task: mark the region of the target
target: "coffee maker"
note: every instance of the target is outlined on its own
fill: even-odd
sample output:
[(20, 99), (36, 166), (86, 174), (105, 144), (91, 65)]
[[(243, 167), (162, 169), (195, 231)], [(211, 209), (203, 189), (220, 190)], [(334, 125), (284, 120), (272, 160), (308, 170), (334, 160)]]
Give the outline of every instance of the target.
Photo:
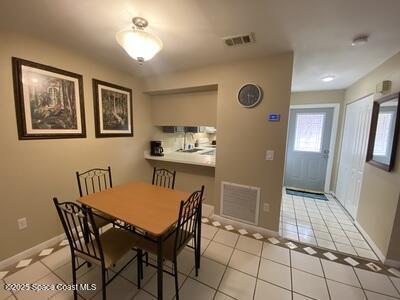
[(150, 144), (150, 152), (151, 156), (163, 156), (163, 149), (161, 145), (161, 141), (151, 141)]

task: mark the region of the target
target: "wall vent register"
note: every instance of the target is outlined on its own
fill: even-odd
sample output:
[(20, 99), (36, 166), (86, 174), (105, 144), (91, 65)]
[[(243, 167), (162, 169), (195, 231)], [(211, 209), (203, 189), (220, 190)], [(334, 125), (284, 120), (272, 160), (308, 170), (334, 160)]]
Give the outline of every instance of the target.
[(247, 186), (223, 181), (221, 184), (221, 215), (228, 218), (236, 220), (255, 225), (258, 225), (259, 206), (260, 198), (260, 187)]
[(233, 46), (238, 46), (242, 45), (255, 43), (255, 36), (254, 32), (250, 32), (252, 33), (227, 37), (223, 37), (223, 39), (226, 45), (230, 47)]

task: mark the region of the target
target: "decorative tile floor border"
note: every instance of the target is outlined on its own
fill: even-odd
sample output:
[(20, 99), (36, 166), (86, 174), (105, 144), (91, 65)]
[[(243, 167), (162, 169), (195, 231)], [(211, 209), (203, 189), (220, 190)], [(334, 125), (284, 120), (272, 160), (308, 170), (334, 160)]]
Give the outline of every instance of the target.
[[(358, 257), (335, 251), (326, 249), (296, 241), (289, 240), (282, 237), (264, 236), (257, 232), (249, 231), (243, 228), (236, 228), (231, 225), (225, 225), (211, 218), (202, 217), (202, 223), (210, 225), (223, 230), (236, 233), (240, 235), (245, 236), (261, 241), (302, 253), (346, 265), (391, 276), (400, 277), (400, 270), (385, 265), (381, 262)], [(26, 258), (10, 266), (4, 270), (0, 270), (0, 280), (22, 269), (69, 245), (66, 239), (50, 247), (42, 250), (38, 253), (30, 258)]]
[(33, 264), (47, 256), (69, 245), (68, 240), (67, 241), (66, 239), (59, 242), (51, 247), (42, 250), (36, 254), (31, 257), (27, 258), (26, 258), (16, 263), (11, 265), (5, 269), (4, 270), (0, 270), (0, 280), (1, 280), (10, 275), (20, 270)]
[(382, 262), (359, 257), (336, 251), (330, 249), (326, 249), (321, 247), (287, 239), (281, 236), (277, 237), (269, 236), (264, 236), (256, 232), (241, 228), (236, 228), (231, 225), (226, 225), (222, 224), (218, 221), (216, 221), (211, 218), (206, 218), (202, 217), (202, 223), (216, 227), (220, 229), (232, 232), (258, 240), (278, 246), (290, 249), (294, 251), (339, 263), (374, 272), (392, 276), (400, 277), (400, 270), (384, 265)]

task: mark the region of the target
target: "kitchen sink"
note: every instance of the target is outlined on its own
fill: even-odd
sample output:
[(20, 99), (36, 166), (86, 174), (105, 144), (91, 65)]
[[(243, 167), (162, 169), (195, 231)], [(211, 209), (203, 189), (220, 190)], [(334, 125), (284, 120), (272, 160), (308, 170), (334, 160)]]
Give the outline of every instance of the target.
[(215, 154), (215, 150), (214, 149), (203, 153), (200, 154), (202, 155), (209, 155), (214, 156)]
[(195, 149), (181, 150), (177, 150), (180, 152), (189, 153), (193, 153), (204, 150), (205, 149), (193, 148)]

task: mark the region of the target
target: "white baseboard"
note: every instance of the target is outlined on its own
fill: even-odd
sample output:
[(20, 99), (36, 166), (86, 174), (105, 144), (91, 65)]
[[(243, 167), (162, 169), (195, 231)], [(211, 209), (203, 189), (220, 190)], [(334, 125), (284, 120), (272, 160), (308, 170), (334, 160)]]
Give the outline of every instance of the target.
[(202, 204), (202, 216), (205, 217), (210, 217), (210, 216), (214, 215), (214, 206), (206, 204)]
[(216, 220), (225, 224), (231, 225), (237, 228), (242, 229), (250, 230), (256, 232), (257, 232), (263, 235), (278, 237), (280, 233), (268, 229), (252, 225), (244, 223), (234, 220), (224, 217), (217, 215), (213, 215), (212, 218)]
[[(33, 247), (19, 253), (2, 261), (0, 261), (0, 270), (8, 267), (24, 259), (30, 258), (31, 257), (39, 253), (43, 250), (50, 247), (67, 238), (65, 234), (66, 233), (63, 233), (59, 235), (41, 243), (36, 245)], [(113, 225), (112, 224), (108, 224), (101, 228), (101, 232), (104, 232), (110, 229)], [(78, 225), (78, 231), (80, 231), (80, 227)]]
[(398, 261), (390, 259), (386, 259), (384, 262), (385, 265), (399, 269), (400, 267), (400, 261)]
[(358, 229), (359, 230), (370, 245), (373, 250), (378, 257), (381, 261), (382, 262), (386, 264), (387, 259), (386, 258), (386, 257), (378, 247), (372, 239), (359, 223), (355, 220), (355, 224)]
[(66, 237), (64, 233), (45, 241), (19, 253), (2, 261), (0, 261), (0, 269), (4, 269), (24, 259), (29, 258), (43, 250), (49, 247), (53, 246), (59, 242), (67, 238)]

